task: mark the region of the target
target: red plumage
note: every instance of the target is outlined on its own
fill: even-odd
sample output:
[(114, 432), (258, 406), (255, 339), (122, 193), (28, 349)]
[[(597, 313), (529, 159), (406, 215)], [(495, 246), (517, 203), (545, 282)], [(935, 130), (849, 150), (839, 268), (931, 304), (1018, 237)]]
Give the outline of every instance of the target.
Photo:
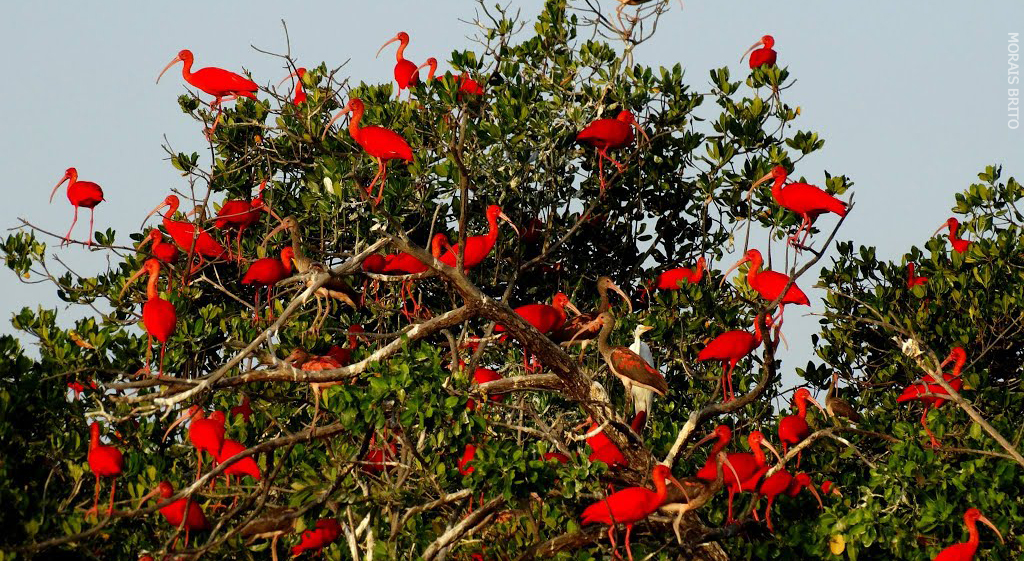
[(712, 340), (698, 354), (697, 361), (717, 360), (723, 362), (723, 375), (722, 379), (723, 395), (723, 401), (730, 401), (734, 396), (732, 389), (732, 373), (739, 361), (754, 350), (761, 344), (763, 337), (759, 326), (755, 324), (755, 333), (738, 330), (733, 330), (723, 333)]
[[(495, 371), (487, 368), (479, 367), (475, 369), (472, 377), (475, 384), (483, 384), (489, 382), (504, 379), (501, 375)], [(490, 401), (496, 402), (500, 402), (504, 400), (505, 395), (493, 395), (489, 397)], [(467, 409), (471, 410), (475, 410), (476, 406), (476, 402), (472, 399), (467, 401)]]
[(241, 282), (243, 284), (252, 284), (257, 286), (255, 294), (254, 319), (258, 319), (260, 287), (266, 287), (267, 291), (266, 297), (268, 308), (268, 315), (272, 315), (271, 296), (271, 291), (276, 284), (291, 275), (292, 261), (294, 257), (294, 249), (289, 246), (282, 249), (279, 258), (265, 258), (259, 259), (252, 263), (245, 273)]
[(50, 200), (51, 204), (55, 193), (64, 182), (68, 181), (67, 196), (74, 209), (74, 217), (70, 228), (64, 239), (65, 243), (70, 241), (70, 236), (78, 217), (78, 208), (82, 207), (90, 209), (90, 229), (87, 244), (91, 246), (94, 229), (93, 214), (95, 206), (104, 200), (103, 192), (100, 186), (94, 182), (84, 181), (79, 181), (76, 168), (67, 168), (61, 179), (51, 192)]
[[(769, 179), (773, 179), (773, 185), (771, 191), (773, 197), (780, 206), (801, 216), (802, 220), (799, 229), (789, 238), (790, 244), (804, 243), (814, 221), (819, 215), (828, 212), (834, 213), (842, 217), (847, 214), (847, 204), (824, 191), (816, 186), (805, 183), (795, 183), (784, 185), (789, 173), (782, 165), (773, 167), (772, 171), (754, 183), (751, 190)], [(799, 239), (801, 231), (805, 232), (803, 239)]]
[(462, 456), (457, 463), (458, 470), (462, 476), (466, 476), (472, 473), (475, 469), (474, 467), (469, 465), (475, 457), (476, 447), (474, 444), (467, 444), (465, 448)]
[[(486, 216), (488, 224), (488, 230), (487, 234), (467, 237), (463, 266), (464, 270), (468, 270), (480, 264), (492, 251), (497, 239), (499, 231), (497, 219), (505, 220), (518, 234), (518, 230), (509, 218), (503, 212), (499, 205), (489, 205), (486, 210)], [(461, 250), (460, 244), (456, 243), (438, 259), (450, 267), (456, 267), (458, 254)]]
[(706, 266), (706, 261), (704, 257), (699, 257), (695, 268), (686, 268), (680, 267), (667, 270), (659, 274), (654, 283), (655, 288), (666, 290), (678, 290), (684, 283), (695, 284), (701, 280)]
[[(786, 453), (788, 446), (799, 444), (810, 434), (810, 429), (806, 421), (807, 409), (808, 402), (813, 403), (821, 410), (820, 404), (810, 396), (810, 392), (805, 388), (799, 388), (794, 395), (793, 402), (797, 407), (798, 411), (797, 415), (789, 415), (782, 418), (779, 423), (778, 434), (783, 446), (783, 453)], [(798, 456), (798, 467), (802, 452)]]
[(183, 62), (182, 75), (186, 82), (200, 90), (219, 99), (228, 96), (238, 96), (256, 99), (255, 93), (258, 89), (258, 85), (254, 82), (235, 73), (216, 67), (207, 67), (191, 72), (194, 59), (192, 52), (186, 49), (179, 52), (176, 58), (167, 65), (161, 75), (169, 68), (177, 62)]
[[(750, 265), (747, 275), (748, 285), (764, 299), (772, 302), (781, 294), (784, 287), (789, 284), (790, 278), (786, 275), (770, 270), (761, 271), (763, 259), (759, 251), (754, 248), (746, 252), (743, 258), (733, 265), (723, 276), (727, 276), (733, 270), (743, 263), (749, 261)], [(810, 305), (807, 295), (794, 283), (789, 286), (781, 300), (779, 318), (781, 319), (783, 309), (785, 304)]]
[[(920, 401), (924, 406), (920, 422), (929, 436), (933, 447), (938, 447), (939, 443), (927, 424), (927, 413), (930, 408), (939, 408), (946, 402), (949, 396), (948, 392), (930, 375), (925, 379), (921, 379), (904, 389), (901, 395), (897, 397), (897, 402)], [(963, 380), (961, 376), (961, 370), (966, 361), (966, 353), (962, 347), (955, 347), (939, 367), (941, 368), (950, 362), (954, 362), (954, 367), (952, 373), (943, 373), (943, 380), (958, 393), (963, 389)]]
[(340, 536), (341, 528), (336, 519), (332, 518), (317, 520), (314, 529), (304, 531), (301, 536), (299, 544), (293, 547), (291, 551), (293, 557), (301, 554), (306, 551), (320, 550), (336, 540)]
[[(542, 333), (549, 333), (562, 325), (567, 317), (565, 307), (568, 302), (568, 297), (563, 293), (557, 293), (552, 300), (552, 304), (530, 304), (518, 307), (514, 309), (516, 313)], [(493, 332), (503, 332), (506, 328), (502, 325), (496, 325)]]
[(934, 561), (969, 561), (973, 560), (980, 542), (980, 538), (977, 526), (978, 521), (983, 522), (995, 531), (1002, 543), (1003, 539), (997, 527), (976, 508), (969, 508), (964, 515), (964, 521), (969, 533), (969, 540), (943, 549), (934, 559)]
[[(223, 472), (230, 482), (230, 476), (249, 476), (258, 482), (261, 478), (261, 473), (257, 463), (251, 455), (231, 463)], [(231, 457), (248, 449), (241, 443), (231, 439), (224, 439), (219, 452), (216, 457), (218, 463), (222, 464)]]
[(173, 220), (171, 217), (177, 212), (180, 202), (176, 195), (168, 195), (162, 203), (149, 213), (149, 217), (164, 207), (169, 207), (167, 211), (163, 216), (163, 226), (175, 243), (188, 254), (194, 248), (194, 252), (203, 257), (215, 259), (225, 257), (227, 253), (226, 249), (209, 234), (206, 230), (201, 228), (197, 229), (195, 225), (191, 223)]
[[(186, 545), (188, 538), (188, 532), (195, 531), (208, 530), (210, 525), (201, 508), (195, 499), (181, 498), (166, 506), (159, 509), (160, 513), (171, 526), (176, 528), (181, 526), (184, 518), (184, 525), (186, 533)], [(160, 483), (158, 489), (164, 501), (174, 495), (174, 490), (170, 483), (165, 481)], [(188, 503), (187, 516), (186, 513), (186, 503)]]
[[(147, 356), (152, 355), (152, 341), (155, 337), (161, 344), (160, 361), (158, 375), (162, 375), (166, 345), (176, 326), (176, 310), (172, 304), (159, 296), (158, 283), (160, 268), (160, 263), (157, 259), (151, 258), (146, 260), (144, 264), (125, 284), (125, 289), (137, 278), (148, 272), (147, 293), (147, 301), (143, 304), (142, 314), (143, 324), (147, 334), (148, 347)], [(149, 369), (148, 363), (145, 369)]]
[[(100, 444), (100, 425), (96, 423), (90, 423), (90, 443), (87, 458), (90, 469), (93, 473), (96, 480), (94, 504), (90, 512), (95, 512), (98, 507), (100, 478), (115, 478), (124, 471), (124, 461), (122, 453), (116, 447)], [(108, 516), (112, 512), (114, 497), (116, 490), (116, 478), (111, 489), (110, 503), (107, 512)]]
[(382, 197), (387, 175), (387, 161), (395, 159), (407, 161), (413, 161), (413, 156), (411, 148), (405, 140), (398, 134), (388, 129), (377, 126), (360, 127), (360, 122), (365, 110), (363, 103), (359, 98), (351, 98), (345, 108), (334, 116), (328, 123), (325, 129), (325, 134), (332, 124), (343, 115), (351, 112), (352, 116), (349, 124), (349, 131), (352, 139), (364, 149), (367, 153), (378, 161), (378, 171), (367, 189), (368, 193), (372, 195), (374, 186), (380, 183), (379, 193), (375, 198), (375, 203), (379, 204)]
[(603, 151), (625, 147), (633, 143), (635, 139), (633, 131), (634, 116), (628, 111), (621, 111), (615, 119), (606, 118), (595, 120), (577, 135), (577, 142), (588, 144)]

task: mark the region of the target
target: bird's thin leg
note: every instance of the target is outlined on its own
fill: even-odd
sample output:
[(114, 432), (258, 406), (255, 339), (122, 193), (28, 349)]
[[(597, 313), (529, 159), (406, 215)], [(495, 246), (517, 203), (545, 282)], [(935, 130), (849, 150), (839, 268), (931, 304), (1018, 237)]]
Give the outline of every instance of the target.
[(760, 521), (760, 519), (757, 508), (760, 499), (760, 495), (758, 495), (751, 501), (751, 515), (755, 521)]
[(258, 287), (256, 287), (255, 292), (254, 309), (253, 324), (257, 323), (259, 319), (258, 311), (259, 309), (259, 299), (260, 291)]
[(802, 451), (798, 451), (798, 454), (797, 459), (798, 457), (797, 464), (797, 468), (801, 467), (800, 466), (801, 461)]
[(384, 190), (386, 183), (387, 174), (386, 165), (383, 160), (379, 160), (380, 172), (380, 183), (378, 189), (378, 193), (375, 199), (375, 204), (379, 204), (383, 198)]
[(614, 523), (609, 525), (608, 535), (612, 546), (613, 554), (614, 558), (621, 558), (617, 552), (617, 546), (615, 536), (615, 527)]
[(108, 506), (107, 515), (108, 516), (112, 515), (113, 509), (114, 497), (116, 492), (117, 480), (118, 479), (114, 478)]
[(631, 550), (630, 537), (631, 539), (631, 532), (633, 525), (628, 523), (626, 526), (626, 537), (625, 541), (627, 553), (629, 561), (634, 561), (633, 556)]
[(734, 521), (732, 509), (734, 494), (735, 496), (735, 488), (730, 487), (729, 491), (728, 500), (728, 506), (727, 521), (730, 525)]
[(266, 300), (268, 308), (267, 313), (267, 321), (272, 321), (274, 318), (273, 313), (272, 290), (272, 286), (267, 286), (267, 293)]
[(161, 343), (160, 359), (159, 368), (157, 376), (158, 379), (162, 377), (162, 374), (164, 370), (164, 359), (166, 348), (166, 343)]
[(92, 246), (92, 242), (94, 235), (94, 208), (90, 208), (90, 221), (89, 236), (87, 241), (87, 245), (91, 247)]
[(599, 150), (598, 152), (599, 158), (599, 167), (600, 189), (600, 197), (604, 198), (605, 186), (605, 180), (603, 172), (603, 166), (604, 156), (603, 152)]
[(74, 211), (73, 220), (71, 226), (68, 231), (61, 244), (61, 246), (65, 245), (70, 243), (71, 234), (75, 225), (77, 221), (78, 216), (78, 205), (74, 205)]
[(94, 503), (93, 507), (86, 512), (86, 516), (90, 515), (88, 514), (98, 513), (98, 503), (100, 491), (100, 478), (98, 474), (94, 474), (95, 476), (95, 492)]
[(767, 527), (770, 531), (774, 532), (773, 525), (771, 519), (771, 508), (775, 497), (769, 497), (765, 511), (765, 518)]
[(197, 482), (201, 475), (202, 461), (202, 450), (197, 450), (197, 470), (196, 480)]
[(930, 429), (927, 423), (927, 415), (930, 405), (926, 403), (924, 407), (920, 421), (929, 436), (931, 440), (931, 446), (934, 448), (938, 448), (940, 445), (938, 441)]

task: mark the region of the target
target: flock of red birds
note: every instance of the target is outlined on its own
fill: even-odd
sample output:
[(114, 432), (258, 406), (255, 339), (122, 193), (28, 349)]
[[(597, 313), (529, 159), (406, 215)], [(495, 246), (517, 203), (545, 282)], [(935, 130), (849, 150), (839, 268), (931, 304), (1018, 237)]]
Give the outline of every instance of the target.
[[(163, 232), (153, 227), (138, 247), (151, 243), (150, 257), (125, 285), (148, 273), (142, 317), (148, 337), (147, 372), (154, 338), (162, 344), (157, 375), (163, 375), (166, 346), (176, 327), (176, 307), (160, 295), (159, 280), (162, 268), (184, 264), (183, 283), (207, 260), (244, 262), (241, 238), (266, 212), (286, 225), (264, 200), (265, 179), (256, 198), (225, 201), (213, 225), (218, 231), (235, 231), (234, 253), (198, 224), (174, 218), (181, 202), (171, 194), (148, 215), (164, 210), (162, 225), (173, 243), (165, 242)], [(549, 303), (532, 303), (514, 309), (522, 318), (555, 341), (566, 346), (596, 340), (604, 362), (638, 404), (631, 426), (641, 432), (654, 395), (664, 396), (671, 390), (637, 331), (633, 347), (611, 345), (608, 340), (616, 322), (607, 291), (616, 291), (633, 310), (631, 301), (611, 279), (603, 276), (597, 283), (602, 302), (594, 313), (581, 313), (562, 292)], [(728, 494), (728, 522), (733, 522), (733, 497), (740, 492), (768, 498), (763, 518), (772, 530), (771, 506), (779, 495), (794, 497), (805, 487), (822, 501), (809, 475), (778, 470), (770, 476), (765, 448), (781, 461), (782, 457), (759, 430), (747, 435), (751, 452), (719, 455), (731, 441), (732, 430), (721, 424), (699, 444), (717, 439), (707, 462), (695, 476), (709, 482), (721, 477)], [(805, 293), (785, 274), (763, 269), (763, 256), (753, 248), (723, 274), (722, 283), (740, 264), (749, 263), (746, 282), (763, 300), (778, 303), (778, 314), (755, 321), (752, 332), (737, 330), (718, 334), (698, 353), (697, 360), (723, 362), (722, 401), (734, 400), (732, 375), (737, 363), (765, 342), (765, 331), (781, 329), (785, 304), (811, 305)], [(261, 471), (244, 444), (227, 438), (223, 411), (208, 414), (194, 405), (167, 429), (166, 437), (177, 425), (189, 421), (187, 437), (197, 453), (197, 481), (206, 455), (215, 464), (229, 464), (223, 472), (230, 486), (232, 476), (261, 480)], [(666, 503), (669, 483), (681, 487), (668, 466), (656, 465), (651, 473), (655, 491), (640, 486), (622, 489), (584, 509), (581, 522), (607, 524), (614, 549), (616, 524), (626, 524), (626, 549), (631, 560), (631, 528)], [(751, 185), (751, 190), (772, 179), (771, 194), (777, 204), (802, 218), (788, 243), (802, 248), (817, 217), (823, 213), (847, 214), (847, 205), (814, 185), (787, 182), (788, 170), (779, 165)], [(375, 204), (383, 198), (389, 160), (412, 161), (411, 146), (398, 134), (380, 126), (361, 126), (365, 105), (356, 97), (328, 122), (323, 134), (342, 116), (350, 113), (349, 134), (379, 165), (367, 191)], [(183, 80), (214, 98), (209, 107), (219, 110), (209, 133), (218, 126), (223, 102), (242, 97), (256, 99), (257, 85), (243, 76), (211, 66), (192, 72), (193, 53), (183, 49), (160, 74), (181, 61)], [(623, 172), (626, 168), (608, 153), (634, 144), (634, 129), (648, 137), (631, 112), (623, 110), (614, 118), (597, 119), (578, 134), (577, 140), (596, 149), (601, 197), (605, 195), (604, 159)], [(470, 271), (493, 251), (499, 234), (499, 218), (520, 232), (500, 207), (491, 204), (486, 211), (488, 231), (451, 246), (443, 233), (431, 239), (432, 255), (444, 265)], [(260, 258), (248, 264), (240, 283), (255, 286), (254, 317), (259, 318), (259, 291), (265, 287), (269, 319), (273, 287), (296, 270), (305, 271), (297, 245), (283, 248), (278, 256)], [(171, 526), (184, 528), (186, 546), (191, 533), (208, 529), (211, 525), (191, 492), (169, 503), (176, 491), (164, 480), (140, 504), (159, 494), (162, 500), (159, 512)], [(120, 450), (100, 443), (100, 424), (91, 423), (88, 461), (97, 481), (92, 513), (98, 510), (101, 477), (113, 480), (107, 515), (113, 513), (117, 478), (126, 467)], [(312, 371), (338, 368), (350, 364), (363, 328), (353, 325), (347, 348), (335, 347), (321, 357), (296, 348), (286, 361), (296, 368)], [(798, 414), (784, 416), (777, 426), (784, 453), (811, 435), (806, 419), (808, 402), (822, 408), (803, 387), (792, 396)], [(921, 422), (935, 447), (939, 444), (926, 423), (928, 409), (941, 407), (950, 397), (934, 379), (921, 379), (905, 389), (898, 402), (919, 401), (924, 405)], [(416, 275), (431, 268), (408, 253), (370, 255), (361, 266), (370, 274)], [(398, 41), (394, 74), (400, 93), (419, 82), (419, 69), (430, 67), (428, 80), (433, 80), (438, 62), (432, 58), (419, 67), (404, 57), (410, 36), (402, 31), (380, 48)], [(98, 184), (78, 180), (76, 168), (69, 168), (52, 192), (68, 181), (67, 195), (75, 210), (73, 230), (79, 206), (92, 210), (105, 199)], [(591, 461), (602, 461), (612, 468), (626, 465), (627, 459), (597, 424), (590, 423), (586, 436)], [(679, 289), (682, 285), (700, 282), (708, 265), (702, 256), (694, 266), (663, 271), (642, 291)], [(340, 536), (339, 522), (327, 517), (305, 532), (292, 554), (321, 549)], [(978, 543), (976, 520), (996, 527), (974, 508), (965, 515), (971, 541), (947, 549), (937, 559), (970, 558)], [(363, 463), (369, 474), (386, 470), (398, 452), (394, 442), (377, 443), (375, 439)], [(750, 68), (775, 65), (774, 38), (766, 35), (748, 51)], [(955, 362), (953, 372), (942, 376), (949, 385), (960, 391), (966, 354), (956, 347), (942, 365)], [(468, 444), (456, 466), (463, 475), (471, 474), (478, 444)], [(945, 224), (955, 252), (966, 252), (969, 242), (958, 237), (959, 222), (952, 218)], [(465, 74), (457, 78), (462, 94), (484, 95), (481, 85)], [(306, 70), (300, 67), (287, 78), (296, 78), (293, 103), (303, 103), (307, 95), (301, 82)], [(502, 379), (496, 371), (481, 367), (471, 375), (476, 384)], [(252, 412), (247, 398), (231, 412), (247, 419)], [(908, 288), (926, 282), (908, 265)], [(321, 393), (328, 384), (312, 385), (316, 399), (315, 426)], [(568, 456), (552, 451), (544, 458), (566, 463)], [(834, 491), (830, 482), (824, 482), (822, 492)], [(472, 400), (466, 406), (472, 409), (482, 406)], [(500, 394), (488, 401), (501, 402)]]

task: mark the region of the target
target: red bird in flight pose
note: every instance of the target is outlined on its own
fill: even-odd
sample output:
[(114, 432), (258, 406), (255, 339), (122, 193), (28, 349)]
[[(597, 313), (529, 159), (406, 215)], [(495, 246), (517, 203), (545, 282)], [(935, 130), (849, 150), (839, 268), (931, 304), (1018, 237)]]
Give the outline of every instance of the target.
[[(801, 216), (802, 222), (796, 233), (789, 237), (789, 243), (794, 246), (803, 245), (810, 232), (812, 224), (819, 215), (826, 212), (832, 212), (842, 217), (847, 214), (847, 204), (832, 196), (816, 186), (805, 183), (794, 183), (784, 186), (788, 173), (784, 166), (775, 166), (772, 171), (756, 181), (751, 187), (750, 192), (763, 183), (770, 179), (774, 180), (771, 192), (774, 199), (780, 206)], [(799, 239), (801, 231), (805, 231), (803, 239)]]
[(363, 102), (358, 98), (351, 98), (345, 108), (336, 114), (328, 123), (324, 131), (324, 137), (332, 124), (346, 114), (352, 113), (349, 125), (349, 131), (353, 140), (378, 162), (378, 171), (367, 189), (371, 197), (374, 187), (379, 181), (380, 185), (378, 194), (374, 200), (374, 204), (378, 204), (382, 198), (387, 176), (387, 161), (394, 159), (409, 161), (413, 161), (413, 156), (410, 146), (400, 135), (388, 129), (377, 126), (360, 127), (360, 122), (365, 110)]
[(741, 63), (748, 53), (750, 54), (749, 63), (750, 70), (763, 66), (772, 66), (776, 64), (777, 54), (773, 48), (775, 41), (772, 35), (764, 35), (760, 40), (752, 45), (741, 57)]
[(634, 140), (633, 128), (635, 128), (649, 141), (645, 131), (639, 125), (630, 111), (622, 110), (615, 119), (607, 118), (595, 120), (578, 134), (577, 141), (595, 147), (599, 160), (600, 194), (603, 198), (605, 187), (605, 181), (603, 171), (603, 162), (605, 158), (618, 168), (621, 174), (626, 167), (612, 158), (607, 154), (608, 150), (622, 148), (633, 144)]
[(418, 67), (412, 62), (404, 58), (404, 53), (409, 43), (410, 39), (409, 35), (404, 31), (399, 33), (394, 37), (381, 46), (376, 55), (378, 57), (385, 47), (396, 41), (400, 43), (399, 47), (396, 53), (396, 64), (394, 68), (394, 77), (399, 87), (398, 96), (400, 97), (402, 91), (419, 83)]
[(59, 187), (66, 181), (68, 181), (67, 196), (74, 208), (74, 217), (70, 228), (61, 245), (69, 243), (72, 230), (77, 221), (79, 207), (89, 208), (90, 212), (90, 227), (87, 245), (91, 246), (93, 235), (93, 221), (94, 209), (100, 202), (104, 201), (102, 189), (97, 183), (86, 181), (79, 181), (76, 168), (72, 167), (67, 169), (61, 179), (51, 192), (50, 200), (51, 204)]
[(210, 105), (211, 109), (216, 108), (218, 112), (214, 122), (208, 134), (212, 136), (221, 116), (221, 104), (225, 101), (230, 101), (241, 97), (245, 97), (256, 100), (255, 92), (258, 91), (258, 84), (238, 74), (216, 67), (206, 67), (192, 72), (194, 57), (190, 50), (180, 50), (177, 56), (168, 63), (157, 78), (157, 84), (163, 74), (175, 64), (179, 62), (183, 62), (182, 75), (187, 83), (208, 94), (214, 96), (215, 100)]
[(90, 442), (88, 454), (88, 463), (96, 479), (94, 504), (87, 514), (98, 512), (98, 505), (100, 490), (100, 477), (113, 479), (111, 494), (106, 516), (110, 516), (113, 511), (114, 496), (116, 492), (117, 478), (124, 471), (124, 462), (122, 454), (116, 447), (100, 444), (100, 434), (101, 428), (98, 423), (94, 422), (89, 424), (90, 434)]

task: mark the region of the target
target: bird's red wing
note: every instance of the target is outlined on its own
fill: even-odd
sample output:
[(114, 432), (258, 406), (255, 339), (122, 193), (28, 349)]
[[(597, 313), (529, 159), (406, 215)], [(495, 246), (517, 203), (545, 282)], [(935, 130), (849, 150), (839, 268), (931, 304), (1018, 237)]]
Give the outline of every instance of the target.
[(636, 353), (625, 347), (616, 347), (611, 353), (610, 358), (613, 368), (619, 375), (630, 379), (633, 383), (649, 389), (662, 396), (666, 394), (668, 390), (667, 382), (663, 376)]
[(617, 148), (629, 144), (633, 138), (630, 125), (614, 119), (598, 119), (582, 130), (577, 137), (577, 141), (589, 144), (598, 148)]
[(628, 523), (635, 522), (645, 517), (653, 511), (650, 507), (651, 499), (655, 493), (648, 489), (640, 487), (629, 487), (612, 494), (605, 499), (588, 506), (584, 511), (581, 518), (583, 524), (596, 523), (610, 523), (613, 516), (616, 523)]
[(207, 67), (194, 72), (190, 81), (196, 87), (211, 95), (229, 95), (233, 94), (242, 95), (249, 93), (248, 97), (252, 97), (252, 92), (258, 91), (258, 84), (238, 74), (216, 67)]
[(756, 347), (754, 343), (756, 342), (754, 335), (748, 332), (736, 330), (723, 333), (711, 341), (698, 355), (698, 361), (711, 360), (728, 360), (734, 358), (741, 358)]
[(413, 156), (410, 146), (400, 135), (388, 129), (377, 126), (368, 126), (361, 129), (361, 144), (368, 153), (372, 156), (384, 159), (399, 159), (411, 161)]
[(825, 212), (833, 212), (842, 216), (846, 214), (846, 204), (816, 186), (804, 183), (794, 183), (784, 187), (779, 202), (781, 206), (798, 213)]

